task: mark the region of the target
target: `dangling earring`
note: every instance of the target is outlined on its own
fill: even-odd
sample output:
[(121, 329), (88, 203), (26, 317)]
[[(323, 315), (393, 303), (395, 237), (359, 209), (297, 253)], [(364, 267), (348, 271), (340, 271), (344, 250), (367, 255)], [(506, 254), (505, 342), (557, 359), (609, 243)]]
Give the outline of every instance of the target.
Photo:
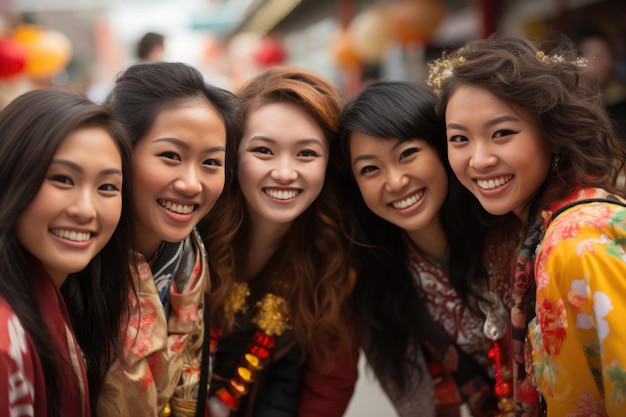
[(551, 166), (551, 172), (553, 173), (557, 173), (560, 160), (560, 154), (558, 153), (553, 155)]

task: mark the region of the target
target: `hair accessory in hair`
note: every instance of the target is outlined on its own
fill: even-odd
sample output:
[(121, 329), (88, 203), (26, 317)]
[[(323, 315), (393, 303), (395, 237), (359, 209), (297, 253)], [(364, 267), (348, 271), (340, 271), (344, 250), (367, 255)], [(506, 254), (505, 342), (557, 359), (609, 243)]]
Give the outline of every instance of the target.
[[(551, 55), (546, 55), (543, 51), (539, 50), (541, 51), (537, 51), (536, 55), (542, 62), (553, 63), (560, 63), (565, 62), (565, 58), (562, 56), (557, 54)], [(587, 67), (587, 59), (583, 57), (577, 57), (573, 64), (579, 67)]]
[(427, 80), (427, 84), (435, 89), (435, 93), (439, 91), (444, 80), (450, 77), (453, 73), (454, 66), (465, 61), (464, 57), (461, 55), (462, 49), (457, 52), (456, 56), (450, 57), (444, 52), (441, 58), (429, 62), (429, 75)]

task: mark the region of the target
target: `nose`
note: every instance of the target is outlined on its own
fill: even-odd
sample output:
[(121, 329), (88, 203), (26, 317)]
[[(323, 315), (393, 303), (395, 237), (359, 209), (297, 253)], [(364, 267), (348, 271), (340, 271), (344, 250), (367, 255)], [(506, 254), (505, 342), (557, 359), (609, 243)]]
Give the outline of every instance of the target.
[(409, 179), (407, 175), (403, 172), (398, 170), (391, 170), (387, 172), (385, 187), (388, 192), (397, 192), (403, 190), (409, 183)]
[(288, 183), (292, 182), (296, 180), (298, 176), (298, 172), (290, 158), (286, 156), (277, 160), (276, 164), (273, 168), (270, 173), (271, 178), (276, 181), (280, 183)]
[(84, 188), (86, 189), (77, 189), (77, 191), (72, 198), (72, 199), (66, 210), (69, 216), (79, 220), (81, 222), (88, 222), (96, 217), (96, 209), (92, 190)]
[(199, 168), (194, 166), (188, 166), (181, 170), (180, 174), (173, 184), (174, 189), (178, 192), (184, 195), (189, 196), (193, 196), (198, 194), (202, 192), (202, 183), (200, 179), (201, 174), (198, 172)]
[(470, 166), (476, 170), (484, 170), (494, 166), (497, 164), (497, 156), (493, 152), (489, 143), (485, 144), (481, 143), (477, 143), (474, 148), (470, 161)]

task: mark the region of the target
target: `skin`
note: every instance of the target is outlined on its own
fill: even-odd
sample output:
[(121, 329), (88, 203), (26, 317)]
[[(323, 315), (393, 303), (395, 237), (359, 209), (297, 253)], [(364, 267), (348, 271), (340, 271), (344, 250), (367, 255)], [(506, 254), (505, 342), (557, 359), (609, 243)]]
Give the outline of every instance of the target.
[(550, 169), (552, 155), (555, 151), (543, 137), (536, 122), (528, 112), (510, 105), (481, 87), (468, 85), (459, 87), (449, 100), (445, 113), (448, 142), (448, 157), (453, 170), (463, 185), (473, 193), (487, 211), (495, 215), (502, 215), (512, 211), (525, 222), (528, 216), (529, 205), (544, 181)]
[(446, 197), (448, 183), (446, 171), (435, 149), (422, 139), (405, 140), (376, 138), (359, 132), (353, 132), (350, 137), (350, 150), (352, 171), (367, 207), (378, 216), (406, 231), (415, 244), (430, 254), (441, 258), (445, 258), (445, 236), (440, 224), (439, 211)]
[(61, 286), (69, 274), (83, 270), (105, 245), (112, 235), (119, 221), (122, 208), (122, 165), (120, 153), (114, 141), (104, 129), (96, 127), (86, 127), (75, 130), (59, 146), (48, 169), (46, 176), (37, 194), (19, 218), (16, 225), (17, 237), (22, 246), (43, 264), (57, 286)]
[(226, 134), (224, 123), (218, 112), (207, 102), (195, 100), (173, 108), (168, 108), (159, 113), (153, 126), (136, 144), (133, 151), (135, 217), (137, 230), (138, 250), (147, 259), (151, 258), (163, 241), (180, 242), (186, 238), (197, 224), (211, 209), (223, 191), (225, 178), (224, 164), (225, 160)]
[(274, 252), (280, 240), (296, 218), (302, 214), (318, 197), (323, 187), (329, 152), (327, 141), (323, 132), (317, 123), (302, 107), (289, 103), (272, 103), (261, 106), (250, 113), (246, 122), (246, 128), (238, 150), (238, 177), (252, 228), (252, 238), (248, 274), (253, 277)]

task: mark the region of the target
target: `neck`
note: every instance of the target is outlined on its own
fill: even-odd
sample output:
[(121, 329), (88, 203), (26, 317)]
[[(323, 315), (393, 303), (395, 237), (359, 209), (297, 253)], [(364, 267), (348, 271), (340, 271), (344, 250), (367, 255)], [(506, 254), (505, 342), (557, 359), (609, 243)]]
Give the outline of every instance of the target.
[(244, 278), (247, 281), (255, 277), (265, 266), (278, 249), (285, 235), (291, 226), (291, 223), (280, 224), (268, 222), (260, 222), (251, 220), (250, 226), (250, 244), (244, 269)]
[(443, 260), (447, 259), (447, 242), (444, 231), (439, 220), (432, 222), (424, 228), (416, 231), (406, 231), (410, 239), (423, 253), (436, 259)]

